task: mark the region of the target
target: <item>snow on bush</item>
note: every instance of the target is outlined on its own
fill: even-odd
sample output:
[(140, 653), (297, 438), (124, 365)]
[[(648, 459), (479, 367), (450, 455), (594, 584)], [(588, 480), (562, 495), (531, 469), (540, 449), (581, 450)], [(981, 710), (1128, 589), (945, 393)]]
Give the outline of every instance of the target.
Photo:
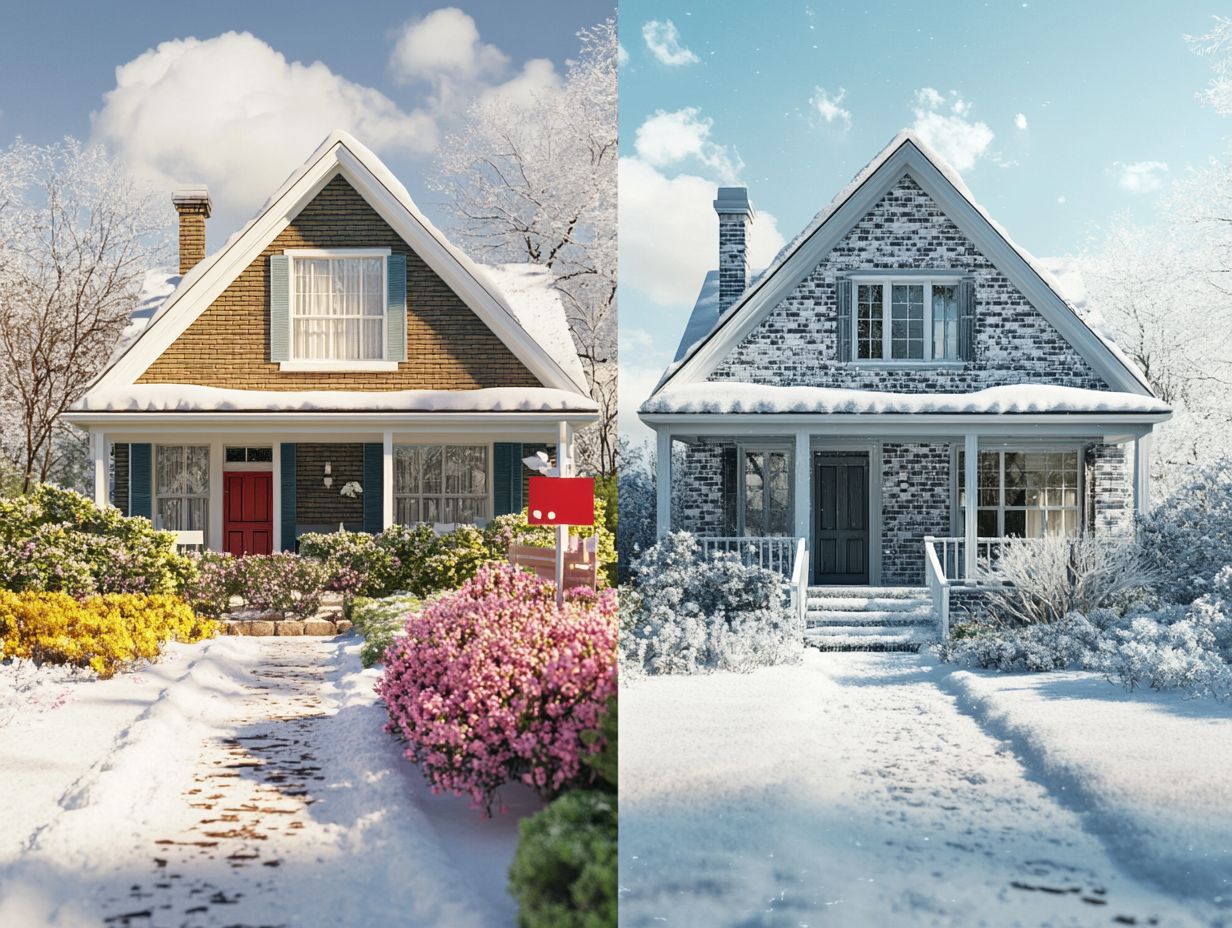
[(657, 504), (651, 455), (648, 446), (644, 444), (622, 448), (618, 496), (620, 517), (617, 547), (622, 582), (626, 580), (630, 565), (639, 554), (653, 546), (656, 540), (656, 516)]
[(61, 592), (35, 592), (15, 593), (0, 590), (0, 658), (13, 658), (90, 668), (102, 677), (109, 677), (127, 665), (141, 659), (154, 660), (167, 640), (194, 642), (214, 635), (218, 629), (212, 621), (199, 619), (189, 606), (178, 597), (162, 594), (103, 594), (80, 601)]
[(1089, 618), (1079, 613), (1073, 613), (1058, 620), (1043, 624), (1013, 625), (990, 622), (956, 624), (949, 639), (933, 647), (941, 661), (1009, 672), (1034, 672), (1058, 670), (1070, 667), (1090, 666), (1091, 655), (1099, 646), (1102, 634), (1100, 624), (1115, 621), (1116, 616), (1108, 610), (1099, 610)]
[(1031, 625), (1056, 623), (1075, 611), (1085, 613), (1107, 606), (1130, 591), (1151, 585), (1155, 577), (1133, 535), (1084, 535), (1078, 537), (1056, 536), (1011, 539), (1004, 544), (996, 562), (982, 564), (982, 580), (996, 584), (985, 595), (984, 606), (995, 618), (1005, 625)]
[(361, 664), (365, 667), (370, 667), (384, 660), (385, 650), (404, 629), (408, 615), (420, 609), (422, 605), (420, 598), (408, 593), (397, 593), (387, 597), (377, 598), (360, 598), (355, 600), (351, 614), (354, 627), (365, 639), (360, 651)]
[(803, 649), (802, 630), (794, 613), (786, 605), (782, 575), (755, 565), (744, 565), (736, 553), (718, 553), (705, 558), (695, 538), (685, 531), (671, 534), (634, 560), (635, 588), (621, 597), (621, 664), (627, 672), (692, 673), (720, 670), (746, 672), (761, 666), (800, 661)]
[(16, 591), (58, 591), (81, 597), (97, 593), (175, 593), (192, 577), (192, 562), (176, 552), (172, 533), (155, 531), (148, 519), (124, 517), (115, 507), (101, 508), (83, 495), (45, 483), (26, 496), (0, 499), (0, 588)]
[(1187, 604), (1210, 591), (1217, 573), (1232, 562), (1232, 460), (1224, 459), (1198, 469), (1189, 481), (1155, 505), (1140, 521), (1139, 534), (1142, 544), (1159, 575), (1158, 593), (1168, 601)]
[(582, 738), (586, 731), (597, 728), (607, 702), (616, 690), (616, 605), (614, 591), (568, 590), (563, 606), (556, 606), (553, 585), (506, 565), (488, 565), (454, 593), (443, 596), (407, 618), (404, 636), (395, 640), (385, 652), (386, 670), (377, 687), (389, 711), (388, 729), (407, 743), (406, 756), (421, 767), (435, 790), (469, 795), (476, 805), (490, 811), (495, 791), (503, 784), (520, 779), (548, 798), (567, 788), (586, 785), (593, 777), (583, 758), (602, 749), (601, 741)]

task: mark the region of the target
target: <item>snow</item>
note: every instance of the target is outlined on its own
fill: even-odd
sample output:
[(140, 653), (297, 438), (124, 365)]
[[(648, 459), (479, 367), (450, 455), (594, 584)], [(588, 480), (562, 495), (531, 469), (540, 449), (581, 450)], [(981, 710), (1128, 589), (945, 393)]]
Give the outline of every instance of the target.
[(1090, 390), (1047, 384), (1002, 385), (968, 393), (897, 393), (821, 387), (775, 386), (742, 382), (704, 382), (671, 386), (649, 398), (641, 407), (640, 413), (685, 413), (946, 414), (1119, 413), (1166, 414), (1171, 410), (1162, 400), (1137, 394)]
[[(1122, 919), (1121, 924), (1210, 925), (1222, 909), (1208, 897), (1197, 899), (1149, 872), (1153, 850), (1092, 827), (1085, 797), (1019, 758), (999, 736), (984, 727), (943, 684), (949, 671), (916, 654), (823, 654), (809, 649), (802, 664), (762, 669), (753, 673), (648, 678), (621, 687), (621, 924), (972, 925), (1090, 926)], [(1232, 718), (1209, 718), (1205, 728), (1172, 724), (1180, 717), (1164, 714), (1141, 740), (1115, 724), (1125, 743), (1100, 768), (1132, 760), (1182, 781), (1206, 775), (1208, 787), (1227, 780), (1226, 753), (1221, 774), (1197, 774), (1169, 757), (1211, 759), (1207, 738), (1232, 744)], [(1228, 833), (1205, 827), (1210, 802), (1194, 803), (1189, 787), (1161, 783), (1152, 795), (1172, 795), (1171, 820), (1189, 828), (1168, 844), (1179, 850), (1186, 836), (1210, 841), (1192, 855), (1228, 847)], [(1058, 724), (1064, 715), (1088, 732), (1114, 721), (1097, 698), (1073, 706), (1059, 693), (1050, 711)], [(1113, 744), (1112, 734), (1085, 743), (1076, 733), (1065, 742), (1090, 759)], [(1151, 795), (1127, 790), (1121, 807), (1148, 803)], [(1147, 775), (1124, 778), (1143, 786)]]
[(548, 268), (541, 265), (521, 263), (498, 265), (481, 265), (482, 272), (492, 283), (496, 291), (504, 295), (519, 323), (540, 345), (544, 347), (571, 378), (580, 384), (586, 384), (586, 377), (570, 331), (560, 291), (555, 288), (553, 272)]
[(461, 413), (474, 412), (592, 412), (598, 408), (592, 399), (574, 392), (549, 388), (504, 387), (469, 390), (335, 391), (267, 391), (219, 388), (188, 384), (134, 384), (111, 387), (95, 387), (71, 407), (73, 412), (298, 412), (329, 411)]
[(145, 272), (137, 304), (119, 338), (112, 354), (109, 365), (120, 357), (148, 326), (161, 305), (163, 305), (180, 281), (180, 275), (171, 273), (165, 269), (156, 269)]
[(344, 924), (456, 925), (465, 928), (512, 924), (516, 906), (504, 889), (520, 817), (542, 807), (526, 787), (508, 787), (500, 798), (514, 813), (486, 820), (463, 799), (435, 796), (383, 727), (386, 713), (372, 691), (379, 670), (360, 670), (357, 639), (227, 637), (192, 647), (173, 647), (165, 660), (136, 674), (73, 684), (74, 699), (58, 708), (31, 714), (0, 730), (0, 787), (6, 798), (6, 815), (0, 818), (0, 925), (90, 926), (139, 910), (154, 913), (140, 924), (182, 924), (184, 914), (201, 905), (192, 925), (291, 923), (306, 928)]

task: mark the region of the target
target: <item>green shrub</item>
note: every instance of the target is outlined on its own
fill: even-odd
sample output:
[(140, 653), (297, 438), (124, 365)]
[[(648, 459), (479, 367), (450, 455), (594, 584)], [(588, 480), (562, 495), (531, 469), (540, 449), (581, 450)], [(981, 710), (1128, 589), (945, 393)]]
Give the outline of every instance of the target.
[(410, 593), (396, 593), (390, 596), (376, 599), (360, 597), (355, 600), (352, 612), (354, 627), (365, 639), (360, 651), (361, 664), (365, 667), (370, 667), (382, 661), (386, 649), (403, 630), (407, 615), (418, 610), (422, 604), (422, 599)]
[(595, 769), (600, 779), (596, 789), (570, 791), (555, 800), (545, 810), (521, 822), (519, 842), (509, 874), (510, 892), (519, 902), (518, 925), (522, 928), (607, 928), (616, 924), (618, 899), (618, 859), (617, 740), (618, 720), (616, 699), (612, 699), (598, 731), (587, 733), (583, 740), (605, 739), (604, 748), (584, 761)]
[(114, 507), (101, 508), (81, 494), (44, 483), (28, 496), (0, 499), (0, 588), (16, 591), (56, 591), (79, 597), (97, 593), (132, 593), (169, 594), (178, 592), (195, 576), (192, 561), (175, 550), (173, 533), (155, 531), (147, 518), (125, 517)]

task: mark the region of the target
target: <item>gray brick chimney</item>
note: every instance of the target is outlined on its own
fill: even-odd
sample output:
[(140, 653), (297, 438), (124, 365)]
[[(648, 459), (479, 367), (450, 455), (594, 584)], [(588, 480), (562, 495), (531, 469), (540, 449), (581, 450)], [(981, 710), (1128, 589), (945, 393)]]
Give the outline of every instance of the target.
[(205, 223), (212, 213), (212, 201), (205, 186), (182, 187), (174, 191), (172, 197), (173, 203), (179, 216), (179, 272), (183, 276), (205, 257), (206, 249)]
[(719, 313), (726, 311), (747, 287), (749, 275), (747, 248), (748, 231), (755, 214), (748, 198), (747, 189), (742, 187), (720, 187), (713, 203), (719, 220)]

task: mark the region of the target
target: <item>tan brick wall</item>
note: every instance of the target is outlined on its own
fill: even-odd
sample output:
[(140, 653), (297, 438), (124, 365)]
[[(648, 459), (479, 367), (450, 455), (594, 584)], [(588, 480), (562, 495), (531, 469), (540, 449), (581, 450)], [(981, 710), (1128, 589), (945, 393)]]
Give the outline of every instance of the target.
[[(537, 379), (469, 307), (450, 289), (341, 176), (335, 177), (270, 245), (137, 380), (141, 383), (187, 383), (228, 388), (278, 390), (351, 390), (472, 389), (507, 386), (541, 386)], [(407, 257), (407, 361), (399, 363), (397, 372), (336, 373), (330, 372), (280, 372), (277, 363), (269, 362), (269, 256), (291, 248), (328, 248), (332, 247), (386, 247)]]

